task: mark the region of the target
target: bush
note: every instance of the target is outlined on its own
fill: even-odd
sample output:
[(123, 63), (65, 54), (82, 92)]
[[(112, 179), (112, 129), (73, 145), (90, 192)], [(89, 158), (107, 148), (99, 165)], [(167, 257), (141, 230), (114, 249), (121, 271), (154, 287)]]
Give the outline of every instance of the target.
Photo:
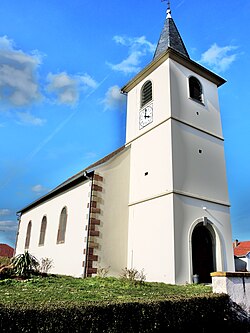
[(0, 267), (5, 266), (11, 264), (11, 262), (12, 258), (6, 257), (1, 257), (0, 255)]
[(12, 259), (12, 263), (15, 274), (22, 277), (27, 278), (33, 273), (36, 272), (39, 265), (39, 263), (37, 259), (27, 251), (26, 250), (24, 254), (20, 254), (16, 256)]
[(141, 283), (141, 284), (145, 282), (146, 278), (146, 276), (143, 269), (140, 271), (134, 268), (130, 268), (124, 267), (126, 268), (122, 270), (122, 274), (120, 276), (122, 279), (127, 280), (136, 284), (137, 283)]
[(53, 266), (53, 260), (49, 258), (42, 258), (41, 261), (40, 266), (39, 264), (38, 270), (42, 273), (43, 273), (47, 274), (49, 271)]
[(7, 279), (7, 278), (11, 278), (14, 274), (14, 270), (12, 265), (11, 264), (9, 265), (4, 265), (0, 267), (0, 280)]
[(225, 331), (229, 333), (247, 333), (249, 326), (246, 322), (242, 322), (237, 319), (235, 314), (232, 310), (228, 295), (216, 295), (212, 296), (191, 298), (178, 298), (171, 300), (145, 302), (111, 303), (75, 305), (74, 303), (65, 302), (64, 304), (48, 306), (38, 306), (31, 308), (23, 306), (10, 306), (0, 307), (0, 332), (51, 332), (55, 333), (60, 332), (117, 333), (141, 333), (160, 332), (183, 333), (187, 331), (209, 333), (215, 331)]

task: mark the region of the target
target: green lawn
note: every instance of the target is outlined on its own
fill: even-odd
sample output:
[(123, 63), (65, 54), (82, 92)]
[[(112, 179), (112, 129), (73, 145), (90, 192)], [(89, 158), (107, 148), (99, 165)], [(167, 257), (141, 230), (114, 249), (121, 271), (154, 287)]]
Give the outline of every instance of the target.
[(20, 280), (8, 279), (0, 281), (0, 306), (22, 305), (30, 307), (45, 305), (57, 305), (70, 302), (71, 304), (107, 302), (124, 302), (145, 300), (146, 301), (162, 300), (163, 299), (198, 296), (204, 296), (212, 293), (212, 289), (210, 286), (198, 285), (188, 285), (182, 286), (170, 285), (162, 283), (149, 283), (147, 282), (142, 284), (116, 278), (89, 278), (85, 279), (62, 276), (51, 276), (47, 277), (36, 277), (26, 280)]

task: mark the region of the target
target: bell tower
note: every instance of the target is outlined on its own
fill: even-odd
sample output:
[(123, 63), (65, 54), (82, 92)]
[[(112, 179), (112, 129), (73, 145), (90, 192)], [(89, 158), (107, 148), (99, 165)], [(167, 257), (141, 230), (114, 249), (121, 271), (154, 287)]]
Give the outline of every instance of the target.
[(224, 79), (190, 59), (188, 52), (172, 17), (169, 5), (167, 14), (152, 62), (133, 78), (122, 90), (127, 96), (127, 122), (126, 145), (130, 147), (130, 185), (129, 208), (128, 266), (144, 271), (149, 281), (163, 281), (167, 283), (192, 283), (194, 275), (198, 275), (201, 282), (210, 282), (210, 275), (212, 271), (234, 270), (230, 214), (224, 153), (224, 141), (222, 132), (218, 92), (218, 88), (225, 83)]

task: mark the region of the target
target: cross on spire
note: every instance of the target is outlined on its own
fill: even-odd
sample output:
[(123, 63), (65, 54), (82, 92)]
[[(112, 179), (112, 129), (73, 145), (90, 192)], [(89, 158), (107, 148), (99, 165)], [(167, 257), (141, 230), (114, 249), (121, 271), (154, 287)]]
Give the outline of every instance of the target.
[(171, 18), (171, 13), (170, 0), (161, 0), (161, 2), (167, 2), (167, 18)]
[(167, 2), (167, 15), (162, 32), (161, 33), (156, 49), (153, 59), (159, 58), (158, 57), (169, 49), (171, 49), (179, 53), (183, 56), (189, 59), (189, 56), (185, 46), (177, 28), (171, 16), (170, 1), (168, 0), (161, 0), (161, 2)]
[(167, 6), (169, 6), (166, 8), (170, 10), (170, 0), (161, 0), (161, 2), (167, 2)]

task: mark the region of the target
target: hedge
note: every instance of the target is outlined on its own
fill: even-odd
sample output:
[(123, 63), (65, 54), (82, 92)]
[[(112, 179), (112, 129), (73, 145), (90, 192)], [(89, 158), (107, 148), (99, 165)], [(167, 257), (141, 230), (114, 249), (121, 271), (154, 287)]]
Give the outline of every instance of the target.
[(232, 333), (245, 333), (250, 332), (249, 320), (240, 318), (239, 313), (233, 307), (228, 295), (216, 295), (209, 296), (186, 298), (176, 298), (169, 300), (153, 301), (147, 302), (143, 301), (139, 302), (121, 303), (92, 303), (88, 304), (84, 303), (82, 305), (71, 303), (46, 304), (32, 307), (22, 305), (14, 304), (7, 306), (0, 305), (0, 332), (30, 332), (34, 333), (47, 332), (60, 333), (65, 332), (72, 333), (76, 333), (80, 332), (89, 333), (103, 332), (108, 333), (137, 333), (160, 332), (182, 333), (189, 331), (206, 333), (224, 331)]

